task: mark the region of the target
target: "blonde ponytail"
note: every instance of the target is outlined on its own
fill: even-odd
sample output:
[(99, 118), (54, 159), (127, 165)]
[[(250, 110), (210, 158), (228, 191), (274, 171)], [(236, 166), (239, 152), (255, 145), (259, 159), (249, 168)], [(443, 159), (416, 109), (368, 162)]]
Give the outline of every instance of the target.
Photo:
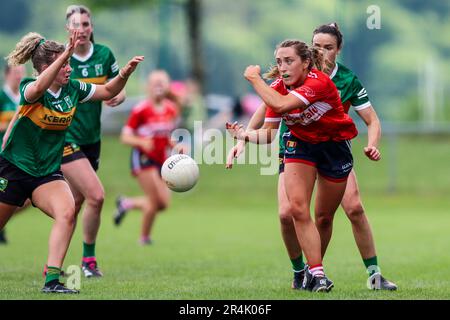
[(6, 58), (10, 66), (15, 66), (19, 65), (24, 64), (31, 59), (33, 54), (37, 48), (41, 44), (41, 40), (46, 40), (40, 34), (32, 32), (27, 34), (17, 43), (15, 48)]
[(26, 35), (16, 44), (16, 48), (6, 57), (8, 64), (12, 66), (17, 65), (24, 64), (31, 59), (34, 69), (40, 74), (43, 65), (49, 65), (54, 62), (58, 55), (65, 50), (65, 46), (52, 40), (47, 40), (38, 33), (31, 32)]

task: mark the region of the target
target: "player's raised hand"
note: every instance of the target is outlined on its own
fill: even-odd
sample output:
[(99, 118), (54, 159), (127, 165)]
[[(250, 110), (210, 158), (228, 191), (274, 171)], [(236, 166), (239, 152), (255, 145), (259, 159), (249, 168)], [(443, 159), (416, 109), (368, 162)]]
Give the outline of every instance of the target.
[(229, 152), (226, 161), (226, 169), (232, 169), (233, 163), (235, 158), (238, 158), (243, 152), (245, 148), (245, 142), (243, 141), (238, 141), (238, 142)]
[(261, 73), (261, 69), (259, 65), (249, 65), (244, 72), (244, 77), (250, 82), (251, 82), (262, 77), (260, 75)]
[(144, 56), (135, 56), (119, 71), (119, 75), (123, 78), (127, 78), (133, 73), (137, 66), (140, 62), (144, 61)]
[(379, 150), (376, 147), (372, 146), (367, 146), (369, 147), (365, 147), (364, 150), (365, 155), (371, 160), (374, 161), (379, 161), (381, 158), (381, 154)]
[(65, 50), (68, 54), (69, 58), (73, 53), (75, 49), (78, 45), (80, 41), (78, 38), (79, 36), (79, 31), (78, 29), (74, 29), (74, 30), (69, 32), (69, 41), (67, 45)]

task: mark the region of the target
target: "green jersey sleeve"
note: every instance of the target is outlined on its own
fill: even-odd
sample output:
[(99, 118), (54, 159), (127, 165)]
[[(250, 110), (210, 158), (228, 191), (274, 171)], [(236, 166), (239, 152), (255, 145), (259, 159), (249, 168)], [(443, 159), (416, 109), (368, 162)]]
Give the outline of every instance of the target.
[(107, 62), (108, 70), (108, 79), (111, 79), (117, 76), (119, 71), (119, 67), (115, 57), (111, 50), (107, 50), (109, 51)]
[(69, 80), (71, 81), (71, 85), (74, 89), (78, 91), (79, 95), (79, 103), (83, 103), (89, 101), (94, 94), (96, 90), (96, 86), (95, 84), (87, 83), (82, 81), (76, 80)]
[(31, 103), (25, 99), (25, 91), (28, 85), (37, 80), (33, 78), (23, 78), (19, 86), (20, 100), (19, 105), (23, 105)]
[(361, 83), (357, 77), (355, 76), (352, 82), (351, 89), (352, 87), (352, 94), (350, 99), (349, 100), (354, 109), (358, 111), (366, 108), (370, 106), (371, 106), (371, 104), (366, 90)]

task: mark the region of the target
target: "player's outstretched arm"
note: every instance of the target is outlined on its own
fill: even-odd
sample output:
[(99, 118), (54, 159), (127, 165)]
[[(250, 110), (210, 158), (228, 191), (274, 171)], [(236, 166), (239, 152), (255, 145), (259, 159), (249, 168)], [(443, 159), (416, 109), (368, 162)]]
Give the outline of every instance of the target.
[(270, 144), (276, 136), (278, 130), (279, 122), (265, 122), (262, 128), (258, 129), (259, 130), (246, 131), (243, 129), (243, 125), (241, 125), (236, 122), (232, 123), (233, 124), (226, 122), (226, 128), (227, 130), (233, 138), (238, 140), (247, 141), (257, 144)]
[[(247, 127), (247, 131), (255, 130), (261, 128), (264, 123), (265, 114), (266, 110), (266, 106), (263, 102), (258, 108), (252, 116)], [(234, 159), (239, 157), (243, 152), (245, 148), (246, 141), (239, 140), (235, 146), (231, 148), (227, 156), (226, 163), (226, 168), (231, 170), (233, 163)]]

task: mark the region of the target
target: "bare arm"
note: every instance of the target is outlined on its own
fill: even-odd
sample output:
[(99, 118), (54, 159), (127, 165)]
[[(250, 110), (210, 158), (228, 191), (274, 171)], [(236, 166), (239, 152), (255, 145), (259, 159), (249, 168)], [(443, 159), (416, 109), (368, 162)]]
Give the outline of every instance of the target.
[(144, 56), (136, 56), (133, 58), (120, 70), (118, 75), (110, 81), (104, 85), (97, 85), (95, 92), (90, 100), (109, 100), (118, 95), (124, 88), (129, 76), (133, 73), (136, 68), (138, 64), (144, 60)]
[(1, 150), (3, 150), (5, 146), (11, 132), (12, 128), (14, 124), (18, 118), (21, 107), (22, 106), (19, 106), (16, 111), (13, 117), (9, 123), (5, 133), (2, 141)]
[(378, 149), (379, 143), (381, 136), (381, 125), (378, 117), (373, 107), (371, 105), (370, 107), (357, 111), (358, 114), (367, 126), (368, 130), (368, 140), (367, 145), (364, 149), (366, 156), (373, 161), (377, 161), (381, 159), (381, 155)]
[(248, 141), (252, 143), (259, 144), (270, 144), (274, 139), (277, 133), (279, 125), (279, 122), (265, 122), (263, 126), (259, 129), (255, 130), (245, 131), (242, 126), (236, 123), (232, 124), (227, 123), (226, 127), (229, 133), (236, 139), (244, 141)]
[(244, 73), (244, 77), (248, 80), (266, 105), (270, 106), (273, 111), (277, 113), (283, 114), (295, 109), (304, 109), (308, 106), (302, 101), (295, 96), (291, 94), (286, 95), (282, 95), (265, 83), (260, 74), (260, 66), (254, 66), (252, 65), (247, 67)]

